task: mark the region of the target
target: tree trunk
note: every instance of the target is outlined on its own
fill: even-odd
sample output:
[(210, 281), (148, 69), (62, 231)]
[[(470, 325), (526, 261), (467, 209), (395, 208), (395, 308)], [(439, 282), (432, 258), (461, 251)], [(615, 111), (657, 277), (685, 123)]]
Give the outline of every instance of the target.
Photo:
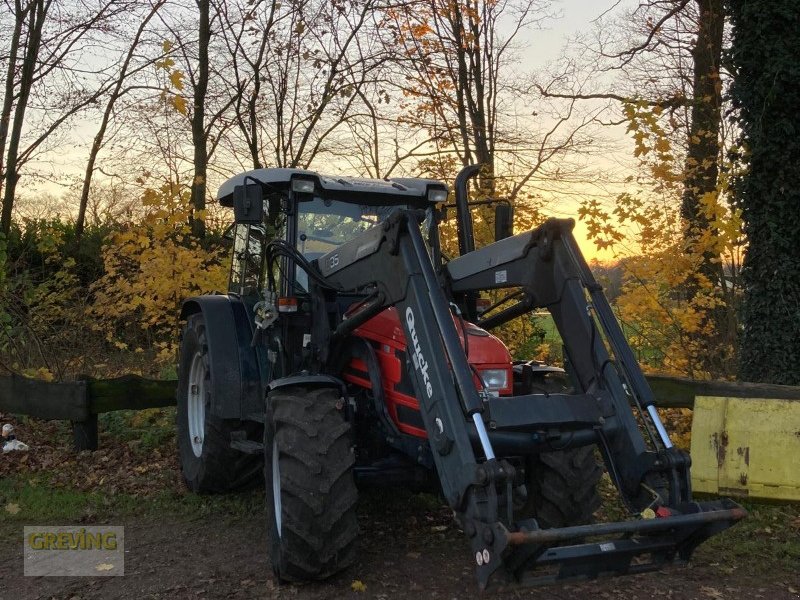
[[(724, 24), (725, 23), (722, 0), (696, 0), (699, 16), (699, 24), (696, 42), (692, 51), (694, 62), (693, 85), (693, 98), (685, 173), (685, 182), (681, 213), (688, 226), (688, 246), (691, 252), (692, 242), (710, 227), (703, 205), (703, 197), (707, 194), (717, 194), (719, 144), (722, 92), (720, 69)], [(705, 250), (701, 272), (712, 281), (719, 281), (721, 286), (722, 268), (715, 255)]]
[(29, 25), (19, 87), (19, 93), (14, 112), (13, 123), (7, 151), (5, 183), (2, 205), (2, 216), (0, 220), (0, 232), (7, 235), (10, 230), (16, 187), (19, 177), (18, 166), (18, 156), (23, 124), (41, 42), (43, 26), (46, 18), (49, 5), (45, 6), (45, 0), (38, 0), (30, 6), (28, 15)]
[(198, 62), (197, 78), (194, 84), (194, 99), (191, 120), (192, 139), (194, 148), (194, 174), (191, 191), (191, 199), (193, 210), (191, 222), (192, 235), (200, 241), (205, 237), (205, 216), (200, 213), (205, 211), (206, 203), (206, 183), (208, 156), (207, 139), (205, 128), (205, 107), (209, 76), (209, 56), (208, 47), (210, 40), (210, 0), (196, 0), (199, 11)]
[(0, 194), (3, 189), (3, 182), (2, 177), (4, 166), (4, 159), (13, 105), (15, 82), (15, 77), (22, 27), (24, 23), (27, 9), (23, 10), (18, 0), (15, 4), (15, 22), (10, 45), (6, 78), (4, 99), (2, 109), (0, 113)]
[(800, 386), (800, 191), (800, 88), (798, 84), (797, 49), (800, 45), (800, 19), (795, 0), (728, 0), (732, 26), (731, 61), (735, 76), (732, 89), (732, 97), (741, 133), (739, 143), (747, 149), (747, 170), (734, 181), (735, 199), (741, 210), (748, 242), (742, 274), (744, 289), (739, 376), (743, 380)]

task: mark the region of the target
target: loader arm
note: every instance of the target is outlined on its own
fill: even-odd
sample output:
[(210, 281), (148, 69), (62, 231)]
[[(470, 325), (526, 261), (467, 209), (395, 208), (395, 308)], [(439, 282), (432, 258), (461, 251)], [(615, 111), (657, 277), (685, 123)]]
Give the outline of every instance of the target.
[[(690, 462), (688, 454), (674, 447), (655, 409), (655, 400), (606, 298), (585, 261), (571, 232), (575, 222), (570, 219), (550, 219), (538, 228), (500, 241), (453, 260), (444, 267), (452, 295), (501, 288), (520, 288), (522, 293), (516, 296), (514, 304), (477, 322), (479, 326), (489, 329), (535, 309), (548, 309), (562, 338), (567, 365), (574, 381), (583, 393), (597, 396), (610, 404), (612, 409), (603, 411), (604, 427), (597, 430), (599, 445), (609, 471), (629, 508), (639, 512), (653, 501), (652, 490), (669, 492), (661, 501), (672, 506), (691, 501)], [(649, 447), (642, 435), (642, 430), (648, 434)]]
[[(641, 435), (626, 388), (642, 399), (637, 364), (626, 355), (621, 331), (614, 341), (613, 317), (593, 295), (597, 287), (569, 235), (569, 223), (553, 221), (534, 231), (504, 240), (450, 262), (446, 268), (448, 284), (454, 293), (513, 286), (525, 289), (522, 307), (542, 306), (549, 307), (563, 336), (580, 389), (574, 394), (543, 394), (498, 398), (478, 389), (450, 312), (450, 303), (433, 266), (419, 228), (420, 214), (403, 210), (314, 262), (325, 283), (339, 290), (372, 289), (367, 302), (330, 332), (323, 327), (312, 327), (312, 346), (326, 349), (320, 369), (331, 368), (325, 362), (337, 353), (335, 347), (360, 325), (389, 306), (396, 306), (407, 343), (408, 365), (442, 490), (471, 544), (480, 586), (484, 589), (492, 578), (532, 583), (652, 570), (676, 559), (688, 559), (697, 544), (745, 516), (745, 512), (731, 501), (692, 503), (686, 455), (671, 447), (666, 436), (650, 450)], [(516, 470), (507, 460), (495, 458), (494, 443), (516, 444), (530, 451), (597, 443), (617, 486), (634, 514), (650, 504), (659, 511), (656, 519), (542, 530), (533, 519), (517, 522), (513, 515), (512, 490)], [(610, 319), (610, 332), (600, 333), (588, 311), (597, 311), (599, 320)], [(531, 567), (554, 567), (551, 574), (531, 576)], [(511, 307), (493, 324), (525, 311), (518, 307)], [(619, 535), (623, 537), (586, 543), (586, 537)], [(613, 358), (606, 351), (603, 339), (612, 342)], [(619, 374), (612, 361), (623, 367)], [(663, 488), (669, 497), (659, 497)]]

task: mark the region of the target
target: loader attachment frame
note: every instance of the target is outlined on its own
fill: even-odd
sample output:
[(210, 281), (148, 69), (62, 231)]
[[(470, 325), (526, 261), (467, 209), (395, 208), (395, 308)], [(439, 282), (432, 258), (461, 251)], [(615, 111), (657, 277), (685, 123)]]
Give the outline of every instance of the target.
[[(328, 285), (312, 287), (311, 349), (317, 353), (316, 370), (336, 374), (333, 359), (358, 325), (391, 305), (396, 307), (407, 342), (407, 364), (443, 492), (470, 542), (481, 588), (494, 581), (530, 583), (636, 572), (687, 558), (699, 543), (745, 516), (745, 511), (729, 500), (699, 504), (691, 500), (688, 456), (672, 446), (665, 432), (650, 433), (649, 446), (640, 433), (640, 426), (652, 427), (657, 418), (651, 393), (608, 305), (571, 236), (572, 221), (551, 221), (532, 231), (505, 239), (451, 261), (438, 277), (420, 231), (420, 212), (400, 209), (383, 222), (311, 263)], [(534, 394), (496, 399), (479, 387), (458, 335), (445, 287), (453, 294), (516, 286), (525, 291), (519, 304), (481, 322), (488, 327), (538, 306), (549, 309), (562, 335), (578, 390), (568, 395)], [(530, 452), (596, 443), (619, 492), (633, 516), (650, 507), (653, 518), (618, 523), (541, 530), (535, 520), (515, 521), (512, 499), (515, 471), (510, 461), (495, 455), (495, 445), (511, 444)], [(371, 292), (356, 312), (333, 327), (320, 298), (354, 290)], [(532, 567), (555, 567), (556, 573), (537, 577), (528, 573)], [(586, 543), (586, 537), (621, 537)]]

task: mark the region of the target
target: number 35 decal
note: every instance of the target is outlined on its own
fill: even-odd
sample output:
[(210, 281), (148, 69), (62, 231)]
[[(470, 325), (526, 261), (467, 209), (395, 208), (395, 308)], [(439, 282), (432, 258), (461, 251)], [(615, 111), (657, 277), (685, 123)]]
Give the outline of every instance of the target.
[(339, 258), (338, 254), (339, 253), (335, 254), (329, 258), (329, 268), (333, 269), (334, 268), (339, 265)]

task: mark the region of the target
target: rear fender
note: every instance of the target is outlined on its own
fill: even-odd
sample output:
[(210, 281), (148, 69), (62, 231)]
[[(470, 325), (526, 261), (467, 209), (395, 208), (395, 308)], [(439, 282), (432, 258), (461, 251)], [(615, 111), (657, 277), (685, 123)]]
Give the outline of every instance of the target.
[(180, 317), (184, 320), (193, 314), (202, 313), (205, 322), (212, 390), (211, 413), (224, 419), (243, 419), (252, 414), (262, 412), (265, 387), (265, 373), (256, 351), (251, 346), (253, 332), (247, 309), (241, 299), (235, 296), (214, 294), (190, 298), (183, 305)]

